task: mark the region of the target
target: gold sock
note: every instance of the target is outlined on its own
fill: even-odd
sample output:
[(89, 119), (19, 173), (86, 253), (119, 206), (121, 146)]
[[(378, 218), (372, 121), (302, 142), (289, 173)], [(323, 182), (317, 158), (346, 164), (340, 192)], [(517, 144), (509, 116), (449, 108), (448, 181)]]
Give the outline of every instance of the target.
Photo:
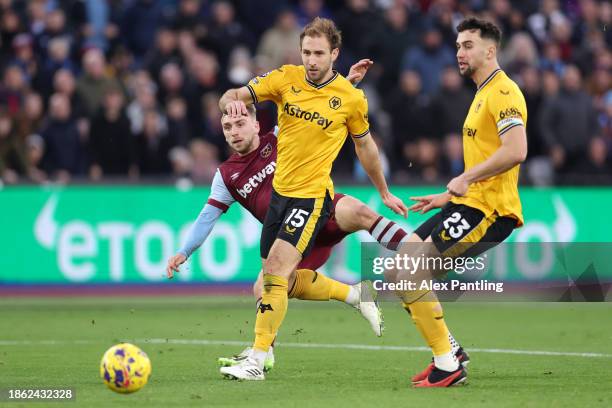
[(300, 269), (296, 271), (295, 282), (289, 294), (289, 298), (295, 298), (303, 300), (313, 300), (326, 301), (332, 299), (342, 301), (346, 301), (350, 291), (350, 286), (327, 277), (322, 274), (312, 270), (306, 269)]
[(257, 313), (255, 327), (255, 337), (254, 348), (261, 351), (267, 351), (273, 342), (285, 316), (287, 310), (288, 300), (288, 293), (287, 295), (288, 284), (287, 279), (283, 277), (267, 274), (263, 274), (263, 292), (261, 301)]
[(433, 291), (425, 294), (419, 299), (411, 303), (403, 302), (403, 306), (410, 314), (415, 324), (422, 335), (433, 352), (434, 356), (439, 356), (450, 352), (452, 347), (449, 338), (449, 331), (444, 320), (442, 307), (433, 293)]

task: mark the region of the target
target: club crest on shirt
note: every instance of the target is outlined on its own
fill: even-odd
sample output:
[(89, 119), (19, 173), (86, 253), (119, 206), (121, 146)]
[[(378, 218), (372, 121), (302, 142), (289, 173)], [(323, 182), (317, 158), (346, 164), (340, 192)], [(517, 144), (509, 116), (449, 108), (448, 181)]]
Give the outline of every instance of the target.
[(271, 155), (272, 151), (272, 146), (269, 142), (267, 145), (262, 148), (260, 152), (260, 156), (263, 158), (267, 158)]
[(334, 109), (335, 110), (339, 109), (341, 106), (341, 100), (339, 97), (335, 96), (334, 95), (331, 99), (330, 97), (329, 104), (330, 108)]

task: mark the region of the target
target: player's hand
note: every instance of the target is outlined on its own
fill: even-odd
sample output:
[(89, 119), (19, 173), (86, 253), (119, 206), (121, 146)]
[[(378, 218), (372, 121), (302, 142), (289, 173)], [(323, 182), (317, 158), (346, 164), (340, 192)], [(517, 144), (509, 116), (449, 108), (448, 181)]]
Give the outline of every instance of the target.
[(351, 66), (347, 78), (353, 85), (357, 85), (358, 83), (362, 81), (371, 65), (373, 65), (373, 61), (369, 59), (363, 59)]
[(401, 215), (405, 218), (407, 217), (408, 209), (405, 205), (402, 200), (390, 193), (388, 193), (382, 196), (383, 203), (395, 213)]
[(465, 178), (461, 175), (454, 178), (448, 183), (447, 188), (449, 193), (455, 196), (459, 196), (459, 197), (463, 196), (468, 192), (469, 184)]
[(168, 261), (166, 270), (167, 276), (168, 279), (172, 279), (174, 275), (174, 272), (180, 272), (179, 267), (182, 264), (186, 261), (186, 259), (185, 255), (178, 253), (170, 258)]
[(431, 210), (436, 208), (440, 208), (446, 204), (450, 199), (451, 195), (447, 192), (443, 193), (435, 194), (425, 196), (411, 197), (409, 198), (413, 201), (417, 202), (410, 207), (409, 206), (409, 210), (413, 212), (418, 212), (424, 214)]
[(240, 100), (236, 100), (236, 101), (229, 102), (225, 107), (225, 113), (229, 116), (234, 118), (237, 117), (244, 116), (248, 116), (248, 112), (246, 106), (244, 102)]

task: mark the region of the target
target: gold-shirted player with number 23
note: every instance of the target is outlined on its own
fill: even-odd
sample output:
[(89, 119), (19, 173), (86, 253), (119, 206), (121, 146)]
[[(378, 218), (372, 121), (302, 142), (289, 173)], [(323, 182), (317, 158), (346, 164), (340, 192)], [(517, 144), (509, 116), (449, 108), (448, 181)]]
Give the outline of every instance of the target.
[(219, 102), (220, 110), (233, 117), (247, 115), (246, 104), (270, 100), (277, 104), (279, 125), (277, 163), (270, 206), (263, 224), (260, 249), (263, 266), (263, 292), (256, 319), (253, 352), (238, 365), (220, 368), (221, 373), (228, 378), (243, 380), (265, 380), (263, 369), (265, 358), (287, 311), (288, 297), (288, 277), (311, 248), (320, 229), (329, 217), (334, 191), (330, 175), (333, 162), (349, 134), (353, 138), (358, 158), (378, 191), (385, 205), (395, 212), (406, 216), (407, 209), (403, 203), (389, 192), (381, 167), (377, 147), (369, 132), (367, 99), (362, 91), (357, 89), (345, 78), (332, 69), (341, 45), (341, 34), (330, 19), (316, 18), (304, 28), (300, 38), (302, 66), (286, 65), (252, 80), (247, 86), (227, 91)]
[[(501, 31), (493, 23), (475, 18), (467, 18), (457, 26), (457, 58), (461, 75), (472, 79), (478, 87), (463, 127), (464, 172), (449, 182), (445, 193), (412, 198), (419, 202), (410, 209), (423, 213), (439, 206), (443, 209), (416, 229), (409, 242), (429, 242), (427, 256), (474, 256), (504, 241), (515, 228), (524, 224), (518, 189), (519, 166), (527, 154), (526, 124), (527, 114), (525, 100), (519, 88), (500, 68), (497, 61), (497, 51), (501, 38)], [(402, 301), (433, 353), (433, 361), (420, 373), (411, 378), (416, 387), (446, 387), (465, 383), (468, 374), (464, 368), (465, 353), (452, 344), (440, 305), (434, 291), (414, 290), (401, 293)], [(419, 245), (404, 245), (400, 251), (410, 256), (418, 255)], [(414, 276), (432, 276), (431, 271), (422, 269), (410, 274)], [(404, 279), (406, 271), (402, 271), (397, 278)]]

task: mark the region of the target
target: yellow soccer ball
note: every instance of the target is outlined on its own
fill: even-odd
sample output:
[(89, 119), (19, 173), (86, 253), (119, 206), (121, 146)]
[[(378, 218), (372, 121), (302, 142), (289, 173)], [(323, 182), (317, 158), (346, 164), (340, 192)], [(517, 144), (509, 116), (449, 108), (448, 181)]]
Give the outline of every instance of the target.
[(100, 368), (100, 374), (105, 384), (112, 390), (119, 393), (130, 393), (135, 392), (145, 386), (151, 373), (151, 363), (146, 353), (136, 346), (128, 343), (121, 343), (112, 347), (106, 351), (101, 361)]

